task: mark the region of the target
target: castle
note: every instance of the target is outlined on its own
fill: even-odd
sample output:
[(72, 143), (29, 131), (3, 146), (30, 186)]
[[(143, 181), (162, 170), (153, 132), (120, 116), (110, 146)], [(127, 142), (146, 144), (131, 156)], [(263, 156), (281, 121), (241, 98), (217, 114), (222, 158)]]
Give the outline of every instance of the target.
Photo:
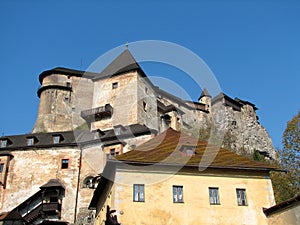
[(31, 224), (40, 224), (44, 221), (54, 219), (58, 221), (80, 224), (94, 224), (94, 211), (87, 210), (94, 192), (101, 177), (99, 174), (103, 171), (106, 161), (130, 151), (160, 134), (169, 128), (192, 135), (201, 136), (201, 132), (211, 131), (214, 127), (225, 130), (224, 142), (220, 143), (238, 153), (251, 155), (256, 152), (271, 160), (276, 158), (275, 151), (268, 133), (259, 122), (256, 113), (257, 107), (252, 103), (236, 98), (234, 99), (223, 93), (213, 97), (209, 95), (209, 90), (203, 89), (197, 102), (183, 100), (154, 86), (127, 48), (100, 73), (96, 73), (62, 68), (56, 68), (42, 72), (39, 77), (41, 85), (37, 93), (40, 100), (37, 119), (32, 132), (27, 134), (0, 137), (0, 212), (16, 211)]

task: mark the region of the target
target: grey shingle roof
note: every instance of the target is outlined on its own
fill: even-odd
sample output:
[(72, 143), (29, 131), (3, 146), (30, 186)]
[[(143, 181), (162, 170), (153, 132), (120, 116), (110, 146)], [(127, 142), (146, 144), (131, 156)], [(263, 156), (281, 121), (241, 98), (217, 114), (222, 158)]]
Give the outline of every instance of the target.
[(205, 87), (202, 91), (202, 92), (198, 100), (203, 97), (206, 96), (211, 97), (211, 96)]
[[(111, 143), (111, 141), (132, 137), (144, 135), (146, 134), (157, 133), (155, 130), (150, 129), (144, 125), (138, 124), (131, 124), (133, 125), (125, 126), (120, 135), (116, 135), (114, 129), (110, 129), (102, 132), (104, 133), (99, 139), (95, 139), (95, 133), (87, 130), (80, 130), (60, 132), (42, 133), (32, 133), (20, 135), (8, 136), (4, 136), (0, 137), (0, 140), (9, 140), (7, 147), (0, 148), (0, 155), (11, 155), (9, 151), (18, 150), (23, 150), (37, 148), (63, 147), (78, 146), (78, 144), (83, 145), (96, 142), (102, 142), (104, 145), (107, 142)], [(34, 138), (35, 141), (33, 145), (27, 146), (27, 138)], [(53, 136), (60, 136), (60, 142), (55, 144), (53, 142)]]
[(126, 72), (133, 70), (142, 70), (141, 68), (132, 55), (128, 49), (127, 49), (124, 51), (114, 60), (99, 74), (93, 78), (94, 81), (100, 79)]
[(64, 189), (65, 189), (65, 187), (62, 182), (58, 179), (50, 179), (47, 183), (41, 186), (40, 189), (55, 187), (60, 187)]
[(61, 67), (57, 67), (52, 69), (44, 71), (39, 75), (39, 80), (41, 85), (42, 83), (44, 78), (49, 75), (54, 74), (62, 74), (72, 76), (82, 77), (83, 76), (90, 79), (98, 75), (98, 73), (96, 73), (84, 71), (72, 69)]

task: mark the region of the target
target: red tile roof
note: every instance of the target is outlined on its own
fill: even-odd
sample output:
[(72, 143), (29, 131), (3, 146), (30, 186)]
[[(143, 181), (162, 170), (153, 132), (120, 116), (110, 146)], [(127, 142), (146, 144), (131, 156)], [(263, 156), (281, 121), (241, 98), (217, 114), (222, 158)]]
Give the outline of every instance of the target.
[[(154, 164), (159, 163), (163, 165), (169, 164), (173, 165), (200, 166), (206, 167), (206, 165), (211, 168), (222, 168), (245, 169), (274, 170), (278, 169), (275, 166), (270, 164), (252, 160), (243, 156), (238, 155), (231, 151), (223, 148), (219, 148), (213, 145), (208, 145), (208, 143), (169, 128), (169, 129), (133, 150), (117, 157), (117, 161), (122, 161), (145, 164)], [(185, 155), (182, 151), (182, 146), (195, 146), (195, 154), (192, 156)]]

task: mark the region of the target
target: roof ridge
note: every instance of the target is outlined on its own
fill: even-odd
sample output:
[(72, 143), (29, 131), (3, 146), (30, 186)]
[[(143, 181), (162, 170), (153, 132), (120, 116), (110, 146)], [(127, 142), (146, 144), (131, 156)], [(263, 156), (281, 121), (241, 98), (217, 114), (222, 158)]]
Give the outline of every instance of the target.
[(104, 78), (122, 73), (124, 73), (133, 70), (142, 70), (138, 63), (137, 62), (134, 57), (128, 49), (126, 49), (114, 59), (100, 74), (92, 79), (93, 81)]

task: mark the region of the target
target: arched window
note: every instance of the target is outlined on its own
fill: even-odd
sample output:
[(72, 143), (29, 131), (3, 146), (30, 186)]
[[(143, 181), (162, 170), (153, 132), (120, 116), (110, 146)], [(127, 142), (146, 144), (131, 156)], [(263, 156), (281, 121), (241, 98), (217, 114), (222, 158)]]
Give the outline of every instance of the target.
[(95, 177), (91, 176), (89, 176), (84, 179), (82, 187), (85, 188), (89, 188), (93, 189), (94, 188), (93, 179)]
[(100, 176), (99, 175), (97, 176), (87, 176), (84, 180), (82, 185), (82, 189), (83, 188), (95, 189), (97, 186), (100, 180)]

